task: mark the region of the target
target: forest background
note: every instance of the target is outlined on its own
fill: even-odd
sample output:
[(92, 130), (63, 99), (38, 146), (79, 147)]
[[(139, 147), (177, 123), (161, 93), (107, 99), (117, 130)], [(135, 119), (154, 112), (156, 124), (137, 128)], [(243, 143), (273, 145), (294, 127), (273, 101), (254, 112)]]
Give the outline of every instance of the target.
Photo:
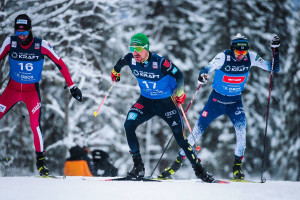
[[(50, 60), (46, 59), (40, 85), (42, 100), (42, 112), (41, 121), (49, 167), (53, 174), (63, 174), (64, 162), (69, 155), (68, 149), (77, 144), (93, 149), (101, 149), (109, 152), (110, 158), (121, 174), (129, 170), (132, 164), (123, 126), (128, 110), (136, 101), (140, 93), (137, 83), (128, 67), (123, 68), (120, 82), (115, 85), (97, 117), (93, 115), (111, 85), (110, 72), (118, 59), (128, 53), (129, 42), (132, 35), (141, 32), (146, 34), (150, 41), (150, 50), (168, 58), (179, 67), (184, 74), (186, 98), (185, 108), (196, 90), (198, 73), (216, 54), (229, 48), (232, 37), (238, 33), (244, 34), (249, 39), (250, 51), (257, 52), (263, 59), (271, 61), (272, 55), (270, 44), (272, 37), (277, 34), (281, 38), (280, 55), (281, 72), (274, 75), (267, 137), (265, 172), (266, 178), (300, 181), (300, 113), (299, 109), (300, 89), (300, 27), (299, 4), (289, 0), (274, 1), (264, 0), (226, 0), (222, 1), (212, 0), (108, 0), (32, 0), (26, 1), (0, 0), (0, 44), (9, 36), (14, 33), (13, 24), (16, 16), (23, 13), (28, 14), (32, 20), (34, 36), (47, 40), (62, 58), (68, 67), (74, 82), (82, 90), (84, 101), (80, 103), (73, 99), (68, 90), (64, 90), (65, 82), (58, 69)], [(251, 71), (242, 96), (247, 120), (247, 145), (244, 162), (244, 173), (249, 177), (260, 176), (270, 77), (270, 72), (253, 67)], [(35, 167), (35, 156), (32, 133), (30, 128), (28, 112), (24, 103), (19, 103), (0, 120), (0, 155), (14, 158), (13, 162), (0, 166), (0, 176), (9, 176), (37, 174)], [(228, 117), (222, 116), (212, 122), (199, 143), (202, 148), (199, 154), (208, 170), (216, 176), (230, 177), (234, 158), (235, 131)], [(171, 136), (171, 130), (161, 119), (155, 117), (148, 122), (140, 126), (137, 131), (142, 154), (146, 165), (146, 173), (150, 174)], [(202, 87), (187, 114), (190, 124), (194, 125), (212, 89), (213, 73), (208, 84)], [(174, 160), (179, 149), (174, 139), (172, 144), (167, 150), (155, 174), (157, 174)], [(9, 64), (7, 56), (1, 63), (0, 84), (0, 94), (6, 88), (9, 78)], [(187, 161), (185, 166), (176, 176), (188, 178), (195, 176)], [(25, 119), (20, 118), (15, 112), (26, 115)]]

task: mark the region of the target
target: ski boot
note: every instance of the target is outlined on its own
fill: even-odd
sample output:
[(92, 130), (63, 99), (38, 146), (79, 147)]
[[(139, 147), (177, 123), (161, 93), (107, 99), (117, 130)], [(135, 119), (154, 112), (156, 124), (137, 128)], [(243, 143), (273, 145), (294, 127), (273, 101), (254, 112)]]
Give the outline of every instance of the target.
[(180, 155), (178, 155), (178, 156), (171, 166), (172, 167), (168, 167), (162, 171), (161, 175), (158, 176), (159, 179), (172, 179), (171, 175), (175, 174), (175, 172), (179, 170), (183, 163), (184, 159), (184, 157)]
[(140, 178), (144, 177), (145, 173), (145, 170), (140, 153), (136, 153), (138, 154), (132, 154), (132, 158), (133, 158), (134, 165), (131, 171), (127, 173), (127, 176), (125, 177), (132, 178)]
[(213, 179), (212, 174), (208, 173), (201, 164), (200, 161), (198, 162), (192, 166), (195, 172), (195, 175), (200, 179), (205, 182), (212, 183), (214, 181), (214, 177)]
[(38, 170), (40, 174), (40, 176), (48, 176), (49, 174), (49, 170), (46, 165), (45, 156), (43, 152), (36, 152), (36, 161), (37, 159), (36, 165)]
[(233, 169), (233, 180), (244, 180), (244, 173), (242, 171), (242, 161), (243, 157), (241, 157), (235, 156), (235, 159)]

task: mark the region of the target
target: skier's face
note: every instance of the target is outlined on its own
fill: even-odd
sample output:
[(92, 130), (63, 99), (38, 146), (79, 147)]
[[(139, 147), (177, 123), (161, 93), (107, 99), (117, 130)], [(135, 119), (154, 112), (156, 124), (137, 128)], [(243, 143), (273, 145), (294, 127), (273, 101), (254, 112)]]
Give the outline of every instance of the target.
[(238, 61), (242, 60), (247, 53), (249, 51), (245, 50), (241, 51), (242, 50), (234, 50), (234, 52), (235, 56)]
[(29, 34), (29, 31), (24, 30), (22, 29), (18, 29), (17, 31), (16, 29), (16, 34), (19, 38), (21, 41), (25, 41), (27, 38)]
[(144, 49), (140, 52), (134, 51), (133, 54), (134, 57), (137, 62), (143, 62), (148, 58), (149, 52), (145, 49)]

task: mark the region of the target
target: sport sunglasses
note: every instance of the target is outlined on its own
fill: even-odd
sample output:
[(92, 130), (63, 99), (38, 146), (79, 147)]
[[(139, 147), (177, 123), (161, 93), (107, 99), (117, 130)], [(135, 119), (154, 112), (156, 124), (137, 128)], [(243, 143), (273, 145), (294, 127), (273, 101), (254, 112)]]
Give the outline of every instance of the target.
[(22, 36), (20, 35), (27, 36), (29, 33), (29, 31), (17, 31), (15, 32), (17, 36)]
[(238, 55), (246, 55), (248, 51), (249, 50), (234, 50), (235, 54)]
[(144, 46), (129, 46), (129, 48), (130, 52), (134, 53), (134, 51), (138, 52), (139, 53), (146, 47), (147, 47), (148, 44)]

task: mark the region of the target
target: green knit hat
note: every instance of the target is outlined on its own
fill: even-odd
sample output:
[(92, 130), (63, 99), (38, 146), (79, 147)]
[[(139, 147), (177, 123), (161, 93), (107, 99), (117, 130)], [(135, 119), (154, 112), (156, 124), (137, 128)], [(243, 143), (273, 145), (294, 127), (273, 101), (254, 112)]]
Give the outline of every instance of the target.
[(138, 33), (133, 36), (132, 37), (130, 42), (130, 46), (141, 46), (148, 51), (149, 51), (149, 40), (147, 36), (145, 34), (141, 33)]

